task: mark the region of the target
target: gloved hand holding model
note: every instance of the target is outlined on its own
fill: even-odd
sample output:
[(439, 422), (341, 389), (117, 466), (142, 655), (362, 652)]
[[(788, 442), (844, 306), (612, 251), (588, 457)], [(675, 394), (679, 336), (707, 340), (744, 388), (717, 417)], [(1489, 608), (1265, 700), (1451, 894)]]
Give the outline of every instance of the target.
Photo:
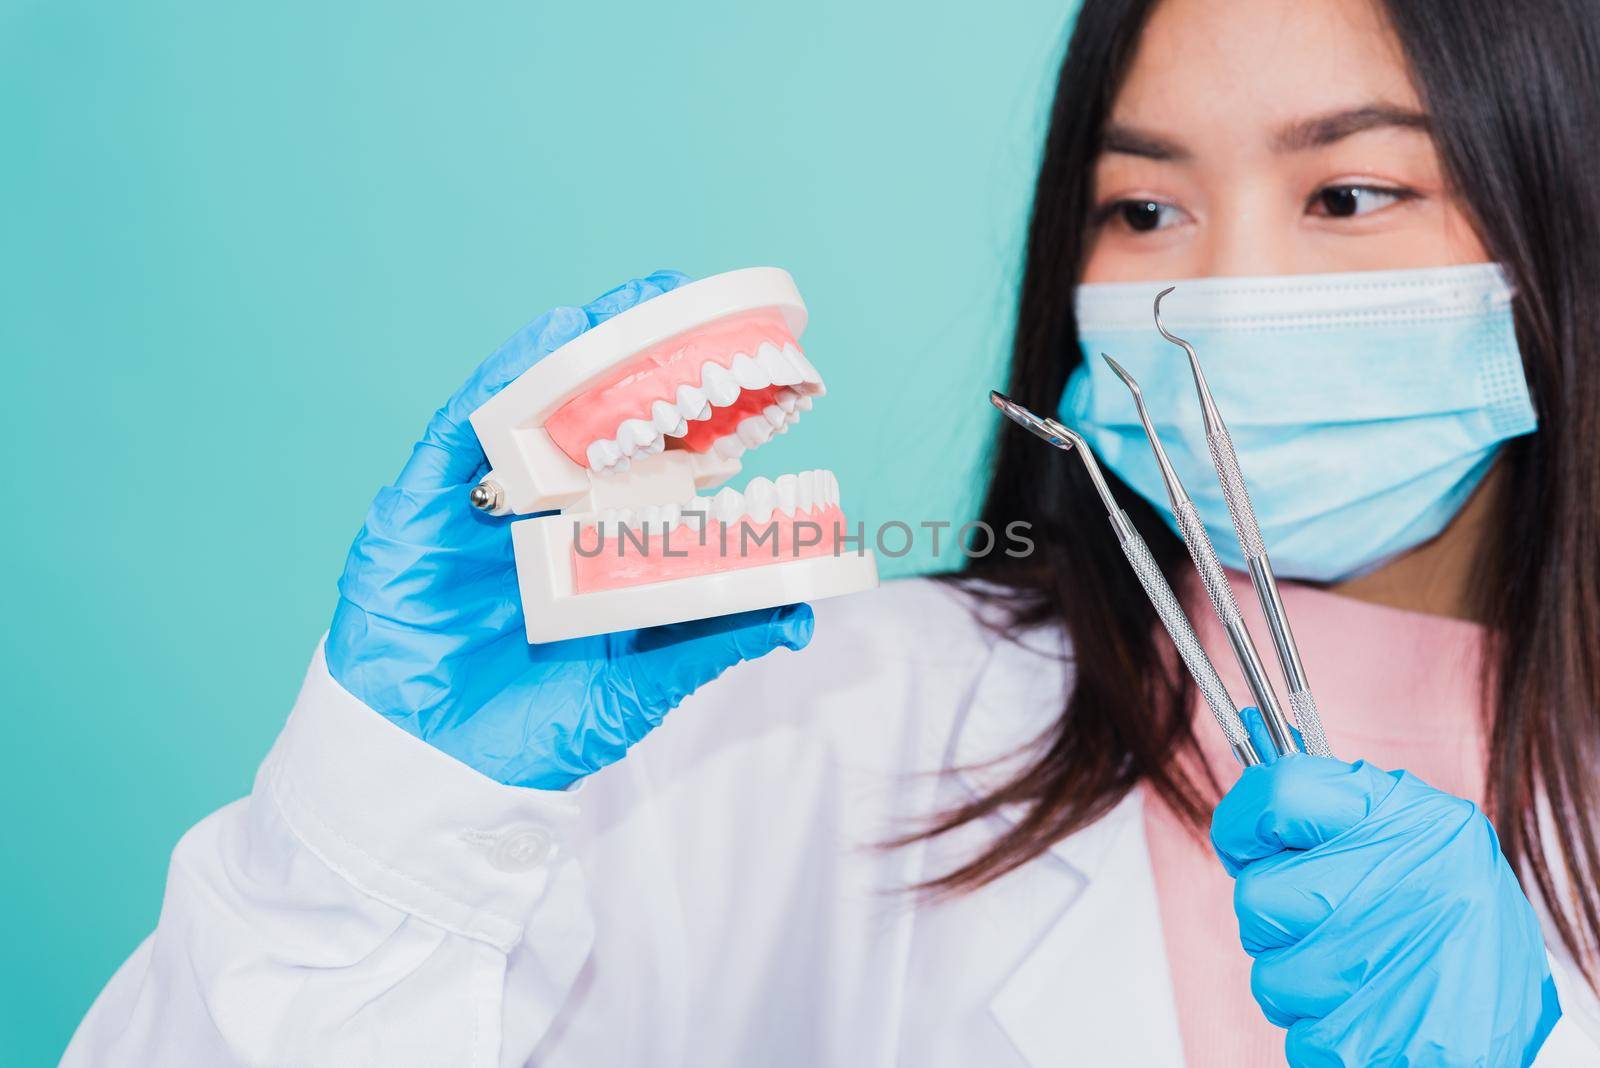
[(689, 281), (679, 272), (659, 272), (616, 288), (585, 306), (556, 308), (525, 326), (484, 363), (435, 415), (394, 484), (379, 492), (349, 553), (326, 646), (329, 673), (351, 694), (413, 734), (503, 784), (558, 789), (618, 759), (688, 694), (739, 661), (758, 657), (780, 646), (798, 650), (809, 642), (813, 623), (809, 607), (801, 605), (543, 645), (526, 642), (507, 517), (490, 517), (469, 505), (469, 492), (488, 467), (467, 416), (535, 362), (600, 322)]
[(1244, 950), (1254, 959), (1251, 990), (1270, 1022), (1287, 1029), (1286, 1057), (1295, 1066), (1444, 1065), (1529, 1065), (1561, 1014), (1537, 918), (1500, 850), (1493, 827), (1475, 805), (1430, 787), (1406, 772), (1386, 772), (1370, 764), (1294, 754), (1245, 771), (1214, 812), (1211, 835), (1214, 849), (1236, 882), (1235, 903)]

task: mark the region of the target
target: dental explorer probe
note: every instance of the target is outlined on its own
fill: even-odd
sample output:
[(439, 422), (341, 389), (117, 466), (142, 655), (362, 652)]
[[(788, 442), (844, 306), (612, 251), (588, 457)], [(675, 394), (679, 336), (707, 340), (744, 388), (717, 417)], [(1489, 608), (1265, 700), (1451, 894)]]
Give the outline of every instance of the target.
[(1161, 300), (1175, 289), (1169, 286), (1154, 297), (1154, 325), (1167, 341), (1182, 348), (1187, 356), (1199, 398), (1208, 447), (1239, 544), (1246, 557), (1249, 576), (1260, 603), (1289, 692), (1288, 703), (1308, 752), (1319, 757), (1332, 755), (1279, 591), (1231, 437), (1213, 398), (1193, 345), (1168, 331), (1161, 318)]
[(1122, 509), (1117, 504), (1085, 439), (1055, 420), (1041, 417), (994, 390), (990, 392), (991, 403), (1010, 419), (1062, 451), (1076, 451), (1105, 507), (1120, 545), (1187, 668), (1240, 764), (1248, 768), (1262, 762), (1218, 673), (1195, 634), (1189, 620), (1147, 546)]
[(1139, 386), (1129, 373), (1107, 354), (1101, 356), (1131, 393), (1147, 438), (1155, 455), (1180, 534), (1198, 571), (1215, 613), (1221, 623), (1253, 699), (1262, 716), (1275, 748), (1280, 755), (1300, 751), (1241, 613), (1233, 592), (1195, 507), (1173, 469), (1151, 421)]

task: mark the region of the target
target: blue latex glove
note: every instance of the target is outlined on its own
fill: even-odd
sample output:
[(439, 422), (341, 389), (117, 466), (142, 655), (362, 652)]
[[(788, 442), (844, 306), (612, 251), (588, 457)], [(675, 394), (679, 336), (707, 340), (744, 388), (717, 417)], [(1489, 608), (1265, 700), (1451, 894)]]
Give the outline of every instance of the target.
[[(1254, 959), (1251, 991), (1271, 1023), (1288, 1029), (1285, 1053), (1294, 1066), (1529, 1065), (1561, 1014), (1538, 921), (1499, 847), (1493, 827), (1475, 805), (1428, 786), (1405, 771), (1387, 772), (1367, 763), (1294, 755), (1245, 771), (1214, 812), (1211, 842), (1235, 883), (1235, 905), (1244, 950)], [(1246, 717), (1263, 755), (1273, 751), (1252, 708)]]
[(526, 643), (509, 529), (513, 517), (489, 517), (470, 506), (469, 491), (487, 471), (486, 459), (467, 416), (542, 357), (606, 319), (689, 280), (679, 272), (659, 272), (616, 288), (583, 307), (558, 307), (528, 324), (482, 364), (432, 419), (395, 482), (378, 493), (349, 554), (339, 586), (340, 597), (325, 645), (328, 671), (347, 691), (410, 732), (501, 783), (558, 789), (618, 759), (687, 695), (734, 664), (783, 646), (795, 650), (808, 644), (814, 623), (810, 608), (801, 605), (535, 646)]

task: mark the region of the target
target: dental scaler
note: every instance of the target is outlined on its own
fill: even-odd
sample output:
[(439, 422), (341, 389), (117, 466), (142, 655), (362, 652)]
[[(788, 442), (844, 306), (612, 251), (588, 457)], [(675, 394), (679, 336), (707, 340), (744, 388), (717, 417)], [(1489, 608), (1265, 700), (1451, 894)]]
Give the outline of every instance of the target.
[(1081, 436), (1055, 419), (1040, 416), (995, 390), (989, 393), (991, 403), (1010, 419), (1059, 450), (1076, 452), (1105, 508), (1118, 542), (1191, 676), (1238, 761), (1244, 767), (1258, 765), (1262, 761), (1225, 686), (1195, 632), (1185, 612), (1142, 537), (1115, 500), (1089, 445)]
[(1224, 571), (1195, 506), (1171, 464), (1147, 410), (1140, 387), (1130, 374), (1107, 354), (1101, 356), (1129, 391), (1158, 466), (1178, 529), (1256, 705), (1261, 714), (1277, 753), (1282, 754), (1301, 751), (1276, 695)]
[(1207, 444), (1237, 538), (1245, 554), (1249, 576), (1260, 603), (1289, 692), (1288, 701), (1309, 753), (1320, 756), (1332, 756), (1320, 717), (1286, 613), (1232, 440), (1208, 386), (1195, 349), (1188, 341), (1169, 332), (1162, 320), (1160, 310), (1161, 300), (1175, 289), (1169, 286), (1155, 296), (1153, 313), (1156, 327), (1166, 340), (1182, 349), (1187, 356), (1201, 406)]
[(471, 492), (472, 505), (491, 515), (532, 516), (509, 524), (529, 643), (540, 643), (747, 611), (863, 591), (877, 586), (876, 559), (846, 527), (836, 477), (825, 469), (749, 481), (742, 492), (721, 485), (740, 471), (742, 454), (789, 430), (826, 390), (821, 376), (797, 343), (808, 314), (790, 274), (764, 266), (715, 275), (653, 298), (590, 329), (535, 364), (469, 417), (492, 468)]

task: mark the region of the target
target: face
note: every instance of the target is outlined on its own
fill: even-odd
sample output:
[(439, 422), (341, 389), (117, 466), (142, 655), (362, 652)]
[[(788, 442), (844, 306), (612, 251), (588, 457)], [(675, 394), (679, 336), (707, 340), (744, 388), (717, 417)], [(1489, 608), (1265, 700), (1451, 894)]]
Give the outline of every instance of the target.
[(1099, 282), (1310, 273), (1455, 265), (1487, 260), (1460, 201), (1447, 185), (1424, 112), (1398, 44), (1375, 7), (1343, 0), (1164, 0), (1142, 34), (1130, 72), (1112, 107), (1094, 177), (1092, 229), (1083, 281)]

